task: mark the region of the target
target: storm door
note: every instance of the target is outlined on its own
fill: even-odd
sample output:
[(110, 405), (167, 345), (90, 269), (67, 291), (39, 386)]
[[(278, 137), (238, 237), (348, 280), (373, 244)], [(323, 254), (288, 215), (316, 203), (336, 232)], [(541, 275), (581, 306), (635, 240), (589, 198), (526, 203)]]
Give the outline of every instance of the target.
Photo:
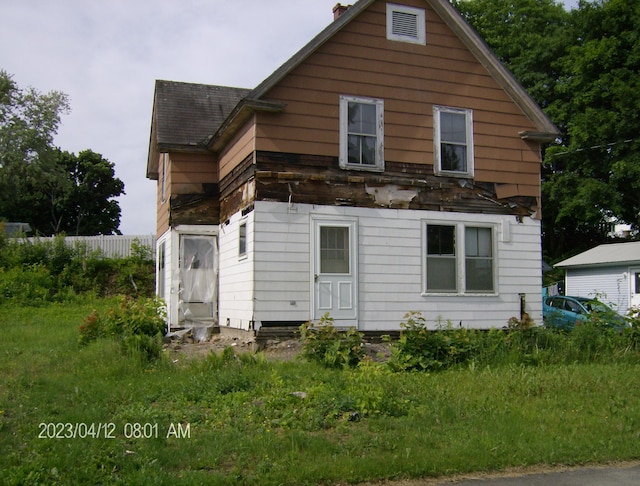
[(357, 321), (357, 286), (356, 221), (314, 220), (313, 286), (314, 304), (314, 320), (320, 319), (326, 312), (334, 319), (336, 326), (355, 326)]
[(179, 310), (181, 319), (196, 320), (212, 319), (216, 316), (217, 298), (217, 245), (216, 238), (212, 236), (190, 235), (182, 234), (180, 238), (180, 287)]

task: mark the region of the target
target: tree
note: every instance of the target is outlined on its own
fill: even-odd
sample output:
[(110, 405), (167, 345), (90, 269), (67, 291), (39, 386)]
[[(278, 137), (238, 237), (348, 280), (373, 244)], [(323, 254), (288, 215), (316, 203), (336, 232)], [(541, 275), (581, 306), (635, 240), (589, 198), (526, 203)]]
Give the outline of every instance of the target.
[(120, 179), (115, 177), (114, 164), (91, 150), (84, 150), (77, 155), (67, 152), (59, 152), (59, 163), (64, 168), (69, 179), (68, 190), (61, 202), (58, 212), (59, 218), (59, 230), (71, 235), (119, 234), (119, 228), (121, 211), (118, 202), (114, 198), (124, 194), (124, 184)]
[(53, 138), (59, 127), (61, 115), (70, 110), (67, 95), (56, 91), (44, 95), (31, 88), (22, 91), (5, 71), (0, 71), (0, 219), (29, 223), (38, 234), (47, 235), (62, 233), (73, 235), (85, 235), (119, 233), (120, 209), (118, 202), (113, 199), (124, 193), (124, 185), (121, 180), (115, 177), (114, 165), (99, 154), (86, 150), (76, 155), (63, 151), (53, 146)]
[(640, 130), (640, 3), (623, 0), (609, 0), (581, 1), (578, 9), (567, 12), (553, 0), (467, 0), (455, 2), (459, 9), (561, 130), (562, 134), (558, 143), (546, 149), (542, 175), (543, 249), (547, 258), (555, 260), (607, 241), (612, 222), (626, 222), (638, 226), (640, 209), (640, 142), (636, 135)]
[(566, 128), (565, 145), (547, 150), (545, 181), (543, 185), (543, 199), (547, 207), (544, 213), (546, 220), (545, 245), (550, 253), (561, 255), (568, 252), (582, 250), (607, 240), (613, 222), (629, 223), (638, 229), (640, 208), (640, 140), (637, 135), (640, 130), (640, 3), (623, 0), (601, 0), (594, 2), (581, 2), (579, 9), (572, 12), (571, 18), (576, 40), (562, 60), (564, 72), (557, 87), (564, 103), (558, 104), (555, 115)]
[(0, 70), (0, 217), (15, 221), (30, 222), (28, 217), (35, 199), (45, 187), (53, 187), (65, 184), (56, 166), (56, 156), (52, 143), (59, 126), (61, 115), (69, 110), (68, 97), (63, 93), (54, 91), (44, 95), (31, 88), (22, 91), (5, 71)]

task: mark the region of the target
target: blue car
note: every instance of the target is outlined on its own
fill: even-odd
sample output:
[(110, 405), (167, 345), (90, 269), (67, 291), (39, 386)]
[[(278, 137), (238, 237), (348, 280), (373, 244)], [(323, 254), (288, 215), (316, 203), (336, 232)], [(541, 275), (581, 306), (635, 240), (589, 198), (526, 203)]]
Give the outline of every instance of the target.
[(608, 306), (594, 299), (581, 297), (563, 296), (553, 296), (543, 299), (543, 319), (546, 326), (560, 329), (569, 330), (573, 329), (577, 323), (585, 322), (589, 318), (595, 318), (600, 319), (609, 326), (616, 328), (621, 328), (627, 325), (623, 317), (618, 314)]

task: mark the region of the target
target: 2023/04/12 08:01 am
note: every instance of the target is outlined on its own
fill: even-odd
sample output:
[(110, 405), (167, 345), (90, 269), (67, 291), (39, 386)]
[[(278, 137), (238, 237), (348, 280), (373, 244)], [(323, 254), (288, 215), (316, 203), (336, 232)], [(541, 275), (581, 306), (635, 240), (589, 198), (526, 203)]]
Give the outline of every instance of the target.
[(187, 439), (191, 437), (190, 423), (171, 423), (165, 427), (161, 427), (156, 423), (140, 423), (136, 422), (126, 423), (120, 428), (114, 423), (110, 422), (86, 423), (80, 422), (76, 423), (68, 422), (41, 422), (38, 426), (38, 438), (45, 439), (74, 439), (78, 438), (113, 439), (120, 437), (128, 439), (149, 439), (162, 437), (166, 438)]

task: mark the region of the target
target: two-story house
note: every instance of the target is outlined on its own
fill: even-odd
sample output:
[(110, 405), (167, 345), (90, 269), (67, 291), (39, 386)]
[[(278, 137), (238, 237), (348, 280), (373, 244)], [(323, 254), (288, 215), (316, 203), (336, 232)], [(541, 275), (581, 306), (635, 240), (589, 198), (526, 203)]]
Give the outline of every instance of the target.
[(161, 81), (156, 82), (147, 175), (157, 181), (158, 294), (166, 299), (172, 328), (187, 320), (217, 320), (219, 325), (248, 330), (315, 320), (327, 312), (341, 326), (355, 325), (361, 330), (396, 330), (407, 311), (418, 310), (433, 322), (439, 317), (470, 328), (504, 327), (510, 317), (526, 313), (541, 324), (540, 146), (559, 135), (554, 125), (447, 0), (361, 0), (349, 7), (335, 6), (333, 22), (257, 87), (250, 89)]

